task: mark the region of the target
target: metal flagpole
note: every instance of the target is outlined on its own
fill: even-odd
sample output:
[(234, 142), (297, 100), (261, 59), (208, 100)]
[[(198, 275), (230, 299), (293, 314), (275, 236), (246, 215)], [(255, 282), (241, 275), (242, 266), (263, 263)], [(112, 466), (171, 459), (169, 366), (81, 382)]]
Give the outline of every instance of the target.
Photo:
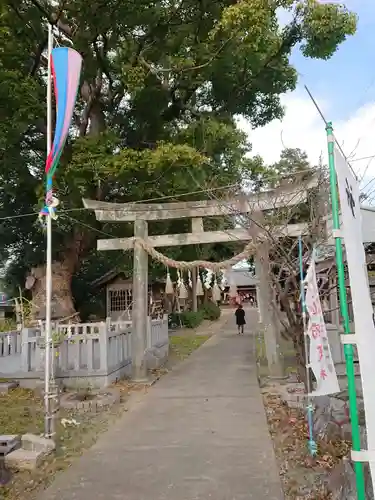
[[(45, 337), (45, 385), (44, 392), (45, 414), (45, 437), (51, 437), (52, 419), (50, 389), (51, 367), (51, 339), (52, 335), (51, 328), (51, 311), (52, 289), (52, 221), (51, 212), (46, 215), (46, 232), (47, 236), (46, 259), (46, 314)], [(48, 25), (48, 65), (47, 90), (47, 158), (51, 150), (52, 140), (52, 80), (51, 55), (53, 47), (53, 39), (52, 24)], [(47, 200), (52, 187), (52, 177), (47, 173)]]
[(299, 256), (300, 278), (300, 289), (304, 336), (304, 346), (306, 369), (306, 378), (307, 400), (307, 413), (309, 432), (309, 440), (308, 442), (310, 455), (314, 456), (317, 452), (317, 447), (313, 433), (313, 407), (311, 397), (311, 384), (309, 364), (309, 358), (307, 336), (307, 315), (305, 297), (305, 291), (303, 267), (303, 259), (302, 236), (299, 236)]
[[(337, 233), (340, 229), (339, 206), (334, 154), (334, 147), (335, 139), (333, 133), (332, 123), (328, 122), (326, 127), (328, 146), (328, 152), (330, 179), (330, 187), (332, 208), (333, 228), (335, 241), (336, 257), (340, 304), (341, 315), (343, 319), (344, 333), (350, 335), (350, 322), (348, 310), (347, 298), (345, 280), (345, 273), (343, 259), (343, 254), (341, 238)], [(357, 403), (355, 377), (353, 358), (353, 346), (350, 344), (344, 344), (344, 350), (348, 383), (349, 403), (349, 408), (352, 433), (352, 449), (358, 452), (361, 448)], [(358, 500), (365, 500), (366, 496), (365, 491), (365, 484), (363, 463), (355, 461), (354, 466), (357, 490), (357, 496)]]

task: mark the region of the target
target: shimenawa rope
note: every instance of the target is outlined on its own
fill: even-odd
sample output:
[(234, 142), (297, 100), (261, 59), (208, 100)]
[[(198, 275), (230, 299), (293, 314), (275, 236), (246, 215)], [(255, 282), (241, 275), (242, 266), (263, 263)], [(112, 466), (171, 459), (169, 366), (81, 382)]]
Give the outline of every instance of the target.
[(253, 241), (249, 242), (244, 248), (242, 252), (222, 262), (212, 262), (203, 260), (185, 261), (177, 261), (166, 256), (148, 244), (146, 240), (138, 237), (133, 237), (134, 245), (138, 244), (154, 259), (158, 261), (168, 268), (176, 268), (182, 270), (191, 270), (195, 268), (202, 268), (209, 269), (216, 273), (223, 269), (232, 267), (232, 266), (241, 261), (249, 258), (254, 252), (257, 246)]

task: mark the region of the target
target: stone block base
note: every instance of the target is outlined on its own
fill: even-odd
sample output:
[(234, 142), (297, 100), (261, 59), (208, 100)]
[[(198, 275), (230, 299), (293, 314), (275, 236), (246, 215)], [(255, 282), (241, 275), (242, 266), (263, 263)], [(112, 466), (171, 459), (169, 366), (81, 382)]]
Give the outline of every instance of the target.
[(13, 450), (5, 456), (4, 461), (5, 466), (11, 469), (20, 470), (35, 470), (40, 466), (46, 456), (50, 454), (55, 448), (55, 444), (53, 440), (30, 434), (24, 434), (21, 439), (21, 448)]
[(42, 451), (37, 451), (25, 450), (21, 448), (11, 452), (5, 456), (4, 462), (6, 467), (20, 471), (25, 470), (34, 470), (38, 468), (41, 464), (46, 454)]

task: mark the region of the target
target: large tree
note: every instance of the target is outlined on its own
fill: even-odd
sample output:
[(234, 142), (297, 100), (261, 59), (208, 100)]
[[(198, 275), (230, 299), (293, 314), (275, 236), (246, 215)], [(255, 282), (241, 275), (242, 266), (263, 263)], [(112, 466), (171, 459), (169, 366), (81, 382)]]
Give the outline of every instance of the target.
[[(123, 202), (185, 194), (203, 187), (215, 187), (239, 183), (243, 177), (251, 177), (259, 168), (259, 161), (245, 159), (250, 147), (244, 135), (236, 129), (235, 116), (241, 114), (256, 128), (283, 114), (279, 95), (295, 88), (298, 74), (290, 63), (291, 50), (298, 45), (306, 57), (329, 59), (346, 36), (355, 33), (356, 17), (340, 5), (309, 0), (219, 0), (214, 2), (207, 0), (94, 0), (90, 1), (5, 0), (0, 8), (0, 129), (1, 179), (0, 217), (20, 215), (35, 210), (41, 203), (45, 150), (46, 24), (52, 22), (58, 43), (72, 46), (82, 54), (84, 62), (79, 98), (74, 119), (74, 132), (63, 156), (55, 181), (58, 196), (61, 202), (60, 218), (54, 226), (54, 268), (60, 277), (57, 281), (66, 297), (82, 258), (97, 258), (94, 251), (96, 236), (89, 225), (109, 234), (125, 234), (131, 230), (127, 225), (99, 227), (91, 213), (81, 210), (81, 197)], [(0, 256), (8, 264), (8, 274), (20, 281), (28, 268), (32, 268), (39, 285), (39, 296), (43, 301), (44, 251), (44, 236), (33, 216), (3, 220), (1, 229)], [(278, 24), (278, 8), (289, 9), (293, 20), (283, 28)], [(154, 228), (163, 232), (184, 226), (180, 221)], [(198, 250), (207, 258), (213, 258), (213, 247)], [(68, 296), (65, 309), (66, 314), (75, 308)], [(195, 250), (183, 249), (190, 254)]]

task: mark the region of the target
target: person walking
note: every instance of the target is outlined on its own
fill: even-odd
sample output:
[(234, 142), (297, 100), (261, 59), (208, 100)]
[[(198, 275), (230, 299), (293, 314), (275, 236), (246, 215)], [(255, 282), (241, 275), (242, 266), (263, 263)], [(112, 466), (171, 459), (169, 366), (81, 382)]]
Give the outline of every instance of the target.
[(244, 333), (244, 326), (246, 323), (245, 316), (245, 312), (243, 308), (242, 304), (239, 304), (235, 312), (236, 322), (238, 329), (238, 334)]

